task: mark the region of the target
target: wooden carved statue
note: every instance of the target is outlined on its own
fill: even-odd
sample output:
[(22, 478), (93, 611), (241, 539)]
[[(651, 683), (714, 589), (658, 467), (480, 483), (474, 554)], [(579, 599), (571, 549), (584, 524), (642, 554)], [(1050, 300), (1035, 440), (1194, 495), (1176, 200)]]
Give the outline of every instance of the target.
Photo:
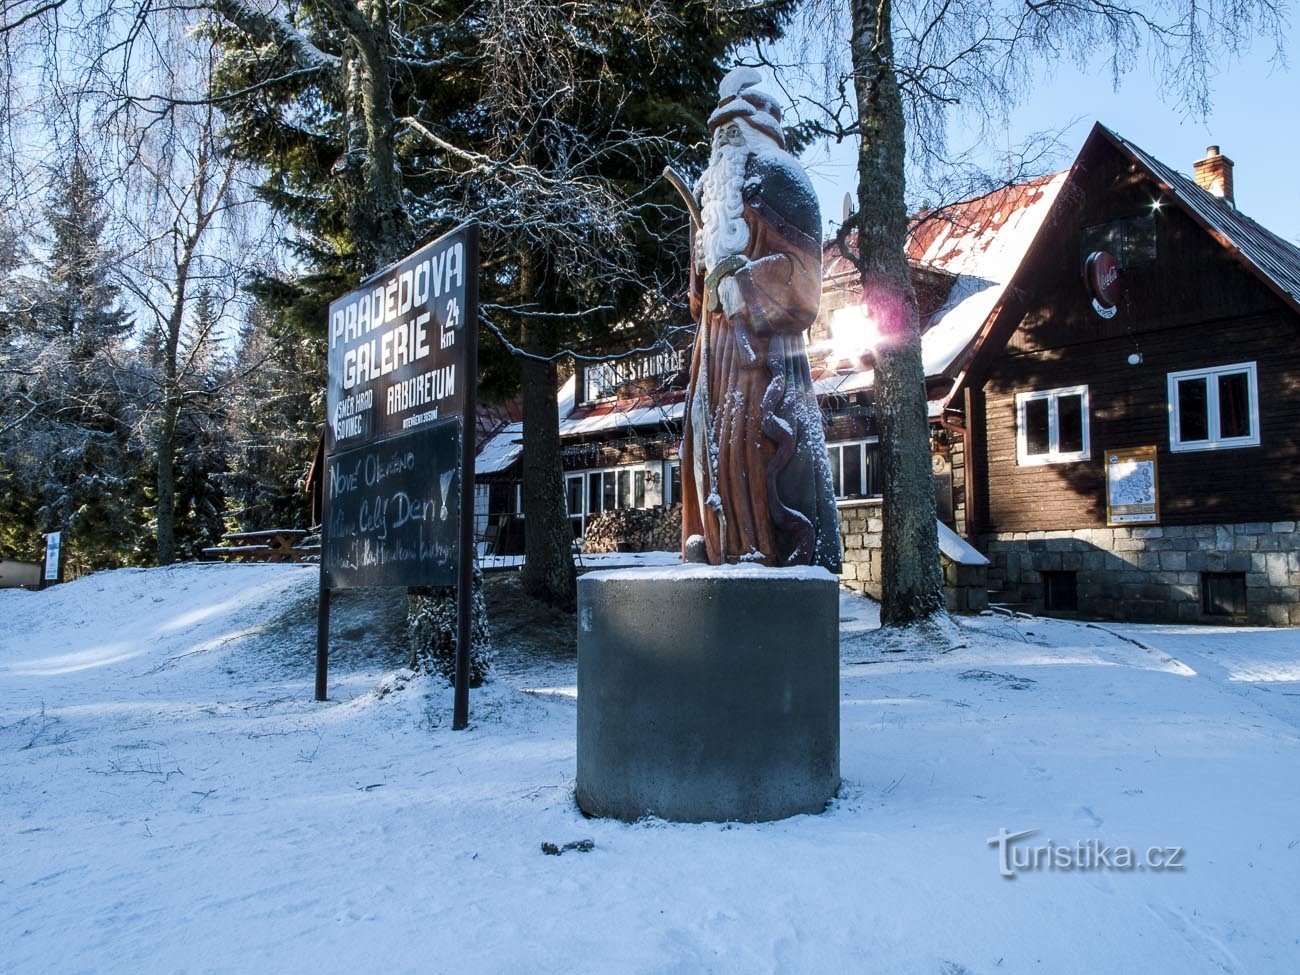
[(803, 337), (817, 314), (821, 292), (821, 223), (818, 202), (801, 164), (786, 150), (779, 104), (757, 87), (762, 77), (754, 69), (736, 68), (722, 81), (719, 104), (707, 123), (712, 135), (712, 159), (687, 201), (698, 222), (693, 226), (690, 304), (699, 323), (691, 364), (682, 447), (683, 553), (686, 561), (716, 563), (751, 562), (774, 566), (816, 565), (840, 571), (838, 518), (821, 421)]

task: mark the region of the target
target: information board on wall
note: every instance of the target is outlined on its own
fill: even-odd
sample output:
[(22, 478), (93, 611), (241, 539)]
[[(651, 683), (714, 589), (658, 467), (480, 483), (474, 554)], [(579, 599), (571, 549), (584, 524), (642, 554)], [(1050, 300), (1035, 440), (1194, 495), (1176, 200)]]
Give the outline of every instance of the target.
[(1106, 452), (1107, 522), (1109, 526), (1159, 524), (1159, 509), (1157, 451), (1153, 445)]

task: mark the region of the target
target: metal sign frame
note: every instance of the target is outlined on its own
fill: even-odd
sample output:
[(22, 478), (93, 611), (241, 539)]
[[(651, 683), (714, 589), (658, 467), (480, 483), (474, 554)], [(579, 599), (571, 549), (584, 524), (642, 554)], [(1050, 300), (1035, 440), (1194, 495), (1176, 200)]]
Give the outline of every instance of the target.
[[(392, 447), (424, 441), (454, 421), (458, 430), (458, 515), (455, 583), (457, 596), (456, 667), (452, 726), (455, 731), (468, 728), (473, 552), (475, 425), (477, 373), (479, 226), (471, 221), (363, 280), (360, 287), (332, 304), (327, 331), (331, 341), (327, 428), (322, 478), (331, 478), (330, 460), (364, 448)], [(398, 307), (405, 313), (418, 310), (411, 291), (418, 293), (418, 270), (412, 273), (408, 267), (424, 255), (437, 254), (440, 247), (458, 235), (463, 235), (463, 302), (459, 307), (462, 373), (453, 405), (458, 415), (422, 419), (408, 433), (391, 422), (375, 431), (376, 420), (358, 421), (348, 404), (339, 405), (336, 386), (343, 378), (336, 374), (341, 363), (335, 352), (338, 307), (364, 302), (373, 293), (377, 310), (386, 307), (386, 323)], [(321, 560), (316, 657), (315, 700), (327, 701), (330, 605), (332, 586), (330, 558), (330, 483), (322, 481)], [(392, 348), (402, 340), (416, 347), (415, 325), (401, 325), (368, 342), (367, 375), (379, 374), (382, 389), (414, 381), (400, 367), (393, 368)], [(422, 326), (438, 324), (443, 335), (448, 327), (442, 317), (430, 312), (417, 315)], [(404, 586), (427, 583), (393, 578), (401, 573), (387, 572), (377, 585)], [(425, 288), (430, 309), (439, 289), (429, 286), (430, 270), (425, 270)], [(340, 439), (335, 424), (345, 419), (348, 435)], [(387, 276), (393, 280), (383, 289), (368, 290)], [(353, 318), (349, 329), (360, 335)], [(384, 354), (383, 369), (374, 368)], [(388, 341), (394, 331), (400, 339)], [(358, 368), (355, 356), (351, 368)]]
[[(1111, 527), (1156, 525), (1160, 523), (1158, 452), (1154, 444), (1131, 448), (1115, 449), (1104, 452), (1107, 525)], [(1137, 485), (1141, 490), (1141, 496), (1122, 496), (1116, 491), (1123, 479), (1135, 476), (1139, 479)], [(1123, 478), (1117, 478), (1121, 468), (1128, 468)], [(1125, 488), (1131, 492), (1133, 487)]]

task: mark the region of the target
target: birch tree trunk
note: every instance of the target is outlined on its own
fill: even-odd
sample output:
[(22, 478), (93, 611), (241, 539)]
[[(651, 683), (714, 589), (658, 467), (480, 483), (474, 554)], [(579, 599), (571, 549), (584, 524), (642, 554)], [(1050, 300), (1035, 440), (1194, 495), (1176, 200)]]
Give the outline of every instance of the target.
[(905, 200), (905, 123), (893, 56), (891, 30), (892, 0), (851, 0), (851, 48), (860, 130), (858, 212), (852, 217), (857, 230), (857, 259), (866, 314), (877, 323), (881, 339), (875, 351), (875, 392), (883, 470), (882, 625), (899, 626), (925, 620), (945, 609), (938, 549), (934, 492), (930, 463), (929, 432), (918, 308), (905, 254), (907, 219)]
[(166, 403), (155, 442), (157, 454), (157, 471), (156, 478), (157, 500), (156, 529), (157, 565), (168, 566), (176, 560), (175, 528), (176, 487), (174, 470), (176, 429), (179, 404)]

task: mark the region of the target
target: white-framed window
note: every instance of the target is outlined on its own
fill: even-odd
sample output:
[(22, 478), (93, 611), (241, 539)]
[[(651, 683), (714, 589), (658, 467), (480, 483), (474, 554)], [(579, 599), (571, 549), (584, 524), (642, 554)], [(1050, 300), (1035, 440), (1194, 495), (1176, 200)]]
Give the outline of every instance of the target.
[(1177, 452), (1222, 449), (1255, 446), (1260, 443), (1260, 425), (1256, 363), (1249, 362), (1168, 373), (1168, 407), (1171, 450)]
[(1027, 466), (1088, 460), (1090, 456), (1089, 392), (1086, 385), (1022, 393), (1016, 395), (1017, 439), (1017, 457), (1020, 465)]
[(880, 473), (878, 440), (873, 438), (865, 441), (831, 443), (827, 445), (831, 476), (834, 491), (836, 498), (880, 497), (879, 477)]
[(603, 510), (653, 507), (665, 504), (664, 462), (652, 461), (636, 465), (588, 470), (566, 473), (566, 502), (575, 537), (585, 536), (586, 521)]

